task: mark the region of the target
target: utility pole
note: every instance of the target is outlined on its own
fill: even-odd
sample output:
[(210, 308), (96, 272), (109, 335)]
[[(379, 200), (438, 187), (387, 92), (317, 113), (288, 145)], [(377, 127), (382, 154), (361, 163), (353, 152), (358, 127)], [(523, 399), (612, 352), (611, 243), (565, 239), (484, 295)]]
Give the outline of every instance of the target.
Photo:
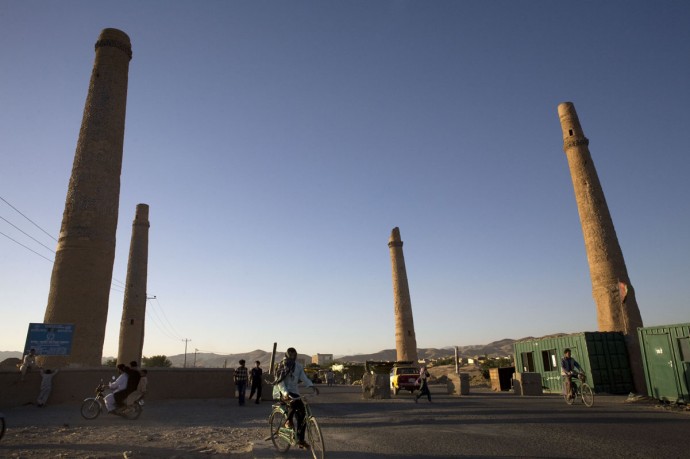
[(196, 347), (195, 349), (194, 358), (194, 362), (193, 367), (196, 368), (196, 358), (198, 349)]
[(271, 356), (270, 364), (269, 373), (271, 376), (275, 376), (275, 371), (274, 369), (276, 352), (277, 346), (277, 342), (273, 342), (273, 348)]
[(185, 342), (184, 365), (183, 363), (183, 366), (184, 368), (186, 368), (186, 364), (187, 350), (187, 343), (192, 340), (190, 339), (185, 339), (187, 338), (181, 340)]

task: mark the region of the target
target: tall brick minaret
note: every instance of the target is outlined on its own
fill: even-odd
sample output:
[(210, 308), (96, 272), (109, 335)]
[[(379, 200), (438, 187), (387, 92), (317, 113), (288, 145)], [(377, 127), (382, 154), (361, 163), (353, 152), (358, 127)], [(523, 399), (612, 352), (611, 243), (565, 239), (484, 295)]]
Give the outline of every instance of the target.
[(131, 361), (136, 361), (140, 366), (144, 341), (146, 304), (147, 298), (147, 266), (148, 262), (149, 206), (145, 204), (137, 204), (135, 218), (133, 222), (124, 299), (122, 318), (120, 328), (119, 348), (117, 362), (129, 365)]
[(399, 361), (412, 361), (416, 363), (418, 359), (416, 338), (413, 319), (411, 301), (406, 270), (402, 247), (403, 243), (401, 239), (399, 228), (395, 227), (392, 231), (388, 243), (392, 266), (392, 273), (394, 297), (395, 327), (395, 332), (397, 359)]
[(596, 305), (599, 331), (618, 331), (625, 335), (635, 387), (638, 392), (646, 392), (646, 387), (637, 332), (637, 328), (642, 326), (642, 320), (635, 296), (635, 292), (630, 281), (623, 256), (600, 182), (588, 146), (590, 141), (585, 137), (573, 104), (568, 102), (558, 105), (558, 112), (563, 133), (564, 147), (569, 166), (582, 227), (587, 257), (589, 264), (593, 296)]
[(84, 109), (56, 253), (44, 323), (70, 323), (75, 324), (71, 355), (66, 357), (47, 357), (38, 361), (56, 368), (68, 364), (78, 366), (100, 366), (101, 362), (114, 258), (116, 230), (118, 217), (121, 167), (122, 163), (129, 62), (132, 56), (130, 38), (118, 29), (103, 29), (95, 45), (95, 59)]

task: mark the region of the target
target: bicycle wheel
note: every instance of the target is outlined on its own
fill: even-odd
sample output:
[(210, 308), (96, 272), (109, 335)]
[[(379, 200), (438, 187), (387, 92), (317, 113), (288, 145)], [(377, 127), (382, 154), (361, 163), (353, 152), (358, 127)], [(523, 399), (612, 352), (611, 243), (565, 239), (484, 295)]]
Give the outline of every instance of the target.
[(592, 390), (588, 384), (584, 383), (581, 386), (581, 393), (582, 399), (584, 403), (587, 407), (591, 407), (593, 404), (594, 399), (594, 395)]
[(573, 385), (572, 387), (571, 385), (571, 392), (570, 394), (566, 393), (563, 394), (565, 402), (569, 405), (571, 405), (574, 403), (576, 396)]
[(91, 420), (97, 418), (101, 412), (101, 408), (99, 402), (94, 398), (88, 398), (82, 403), (81, 408), (81, 415), (86, 419)]
[(307, 420), (307, 425), (306, 430), (308, 441), (311, 446), (311, 452), (314, 459), (325, 459), (325, 448), (322, 434), (319, 426), (316, 419), (312, 417)]
[(278, 408), (273, 410), (269, 418), (270, 436), (272, 442), (277, 451), (284, 453), (288, 451), (291, 445), (289, 441), (282, 437), (280, 431), (283, 427), (287, 419), (286, 414)]

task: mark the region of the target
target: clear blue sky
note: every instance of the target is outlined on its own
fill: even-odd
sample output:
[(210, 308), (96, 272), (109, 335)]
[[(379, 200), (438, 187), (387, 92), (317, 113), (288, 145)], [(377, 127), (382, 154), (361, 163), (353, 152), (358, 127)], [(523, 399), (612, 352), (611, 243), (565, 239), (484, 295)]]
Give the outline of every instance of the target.
[[(571, 100), (578, 111), (610, 209), (645, 326), (690, 322), (690, 148), (690, 2), (440, 1), (204, 1), (45, 2), (1, 0), (0, 5), (0, 196), (57, 238), (94, 56), (94, 42), (103, 27), (123, 29), (133, 40), (114, 278), (124, 282), (135, 204), (150, 204), (149, 295), (145, 355), (182, 353), (186, 337), (189, 349), (228, 353), (295, 346), (302, 353), (366, 353), (395, 347), (391, 271), (387, 240), (394, 226), (401, 229), (419, 347), (483, 344), (499, 339), (598, 329), (586, 256), (557, 113), (557, 104)], [(43, 322), (53, 264), (0, 234), (0, 350), (21, 350), (29, 322)], [(104, 355), (116, 355), (123, 292), (112, 289)], [(53, 250), (57, 244), (0, 200), (0, 215)], [(50, 259), (55, 255), (0, 219), (0, 231)]]

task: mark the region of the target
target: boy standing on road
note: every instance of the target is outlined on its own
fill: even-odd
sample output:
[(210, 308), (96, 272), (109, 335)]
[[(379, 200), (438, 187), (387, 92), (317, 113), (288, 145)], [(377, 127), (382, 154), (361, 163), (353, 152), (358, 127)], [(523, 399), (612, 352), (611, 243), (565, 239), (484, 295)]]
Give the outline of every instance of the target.
[(238, 392), (238, 401), (240, 406), (243, 406), (245, 402), (245, 394), (248, 378), (248, 372), (245, 366), (245, 360), (241, 359), (239, 362), (240, 366), (235, 369), (234, 377), (234, 381)]

